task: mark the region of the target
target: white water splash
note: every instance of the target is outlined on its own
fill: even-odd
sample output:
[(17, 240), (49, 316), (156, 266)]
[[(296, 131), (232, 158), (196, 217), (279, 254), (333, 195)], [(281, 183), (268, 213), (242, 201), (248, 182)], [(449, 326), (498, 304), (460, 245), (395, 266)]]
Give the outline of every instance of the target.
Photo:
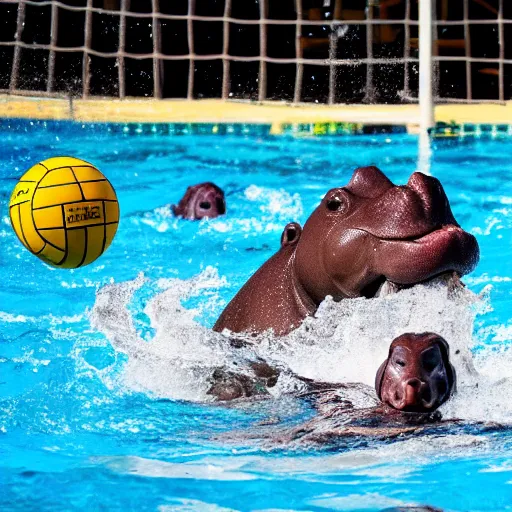
[(126, 283), (108, 285), (99, 291), (91, 316), (91, 325), (106, 334), (113, 347), (118, 351), (128, 355), (128, 361), (124, 369), (124, 380), (126, 385), (134, 389), (149, 392), (155, 395), (190, 400), (203, 400), (208, 387), (203, 362), (208, 361), (210, 365), (222, 365), (226, 363), (221, 354), (211, 349), (209, 342), (209, 331), (194, 322), (196, 311), (188, 310), (181, 305), (181, 298), (194, 293), (194, 283), (201, 283), (201, 279), (189, 281), (168, 280), (169, 289), (159, 294), (148, 303), (145, 310), (156, 333), (151, 342), (144, 341), (138, 334), (128, 308), (133, 295), (145, 282), (141, 274), (136, 280)]
[(170, 229), (174, 230), (178, 229), (180, 219), (173, 215), (170, 204), (162, 207), (155, 208), (153, 211), (144, 213), (141, 217), (132, 217), (132, 221), (136, 224), (141, 223), (145, 224), (153, 228), (159, 232), (165, 232)]
[(78, 314), (71, 316), (58, 316), (51, 314), (36, 316), (31, 316), (20, 314), (15, 315), (15, 314), (0, 311), (0, 321), (6, 323), (28, 323), (37, 325), (41, 325), (42, 322), (49, 322), (51, 326), (53, 326), (70, 323), (76, 323), (80, 322), (85, 318), (85, 314)]
[[(248, 233), (258, 233), (281, 232), (283, 225), (293, 219), (300, 218), (304, 212), (299, 193), (291, 194), (282, 189), (278, 190), (253, 185), (249, 185), (243, 193), (242, 206), (235, 217), (229, 214), (230, 208), (230, 200), (228, 195), (227, 201), (228, 215), (209, 220), (205, 219), (198, 222), (198, 234), (203, 234), (215, 232), (222, 233), (239, 233), (243, 236)], [(166, 205), (140, 215), (131, 217), (135, 224), (144, 223), (159, 232), (178, 231), (189, 228), (189, 225), (173, 215), (170, 205)]]
[[(315, 318), (307, 318), (301, 327), (286, 337), (278, 338), (266, 333), (251, 348), (239, 349), (232, 347), (228, 338), (198, 324), (195, 319), (207, 308), (218, 307), (218, 289), (226, 284), (210, 266), (195, 278), (188, 280), (173, 279), (159, 280), (158, 285), (165, 290), (155, 295), (147, 304), (144, 310), (154, 331), (153, 337), (147, 342), (139, 335), (128, 308), (136, 291), (145, 284), (142, 276), (131, 282), (108, 285), (99, 291), (91, 316), (92, 326), (104, 333), (117, 351), (129, 355), (123, 370), (123, 384), (129, 388), (162, 397), (200, 401), (209, 400), (207, 393), (214, 368), (222, 367), (251, 374), (247, 361), (260, 357), (273, 364), (305, 377), (328, 382), (361, 382), (373, 386), (376, 370), (387, 356), (390, 342), (402, 333), (433, 331), (444, 337), (450, 345), (451, 360), (457, 371), (458, 392), (443, 408), (444, 417), (476, 420), (512, 422), (512, 405), (502, 399), (512, 393), (512, 349), (509, 344), (480, 348), (475, 357), (472, 353), (475, 344), (472, 336), (474, 317), (488, 307), (487, 301), (464, 288), (449, 296), (446, 286), (439, 283), (419, 285), (392, 295), (371, 299), (351, 299), (335, 303), (330, 297), (322, 303)], [(296, 389), (297, 381), (285, 370), (271, 394), (278, 395)], [(187, 309), (182, 304), (183, 300), (200, 296), (204, 299), (196, 309)]]
[(452, 363), (459, 369), (459, 380), (471, 381), (474, 374), (471, 355), (473, 316), (477, 297), (467, 289), (448, 299), (447, 287), (441, 284), (431, 283), (426, 285), (419, 285), (392, 295), (371, 299), (362, 298), (346, 300), (337, 303), (328, 297), (320, 306), (315, 317), (306, 319), (301, 327), (284, 338), (278, 339), (267, 338), (262, 345), (265, 355), (277, 359), (290, 366), (293, 371), (309, 378), (331, 382), (362, 382), (369, 385), (373, 385), (377, 369), (387, 356), (391, 340), (406, 332), (436, 332), (450, 343)]
[(299, 217), (303, 214), (300, 196), (298, 193), (292, 195), (282, 189), (280, 190), (274, 190), (254, 185), (250, 185), (245, 191), (245, 197), (250, 201), (262, 203), (259, 208), (263, 214), (270, 214), (277, 215), (281, 217)]
[[(302, 202), (298, 193), (292, 195), (282, 189), (277, 190), (251, 185), (244, 192), (244, 210), (242, 216), (232, 217), (230, 215), (219, 217), (209, 222), (204, 222), (200, 225), (199, 234), (214, 232), (227, 233), (254, 234), (258, 233), (281, 232), (284, 225), (292, 219), (300, 218), (303, 213)], [(228, 211), (229, 209), (229, 197), (228, 199)]]

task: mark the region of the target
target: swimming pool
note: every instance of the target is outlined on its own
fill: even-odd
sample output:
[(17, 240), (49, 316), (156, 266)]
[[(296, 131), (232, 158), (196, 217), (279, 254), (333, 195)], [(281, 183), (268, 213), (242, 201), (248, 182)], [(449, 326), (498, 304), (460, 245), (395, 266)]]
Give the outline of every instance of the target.
[[(280, 424), (296, 422), (312, 414), (306, 405), (283, 394), (275, 399), (238, 409), (203, 404), (206, 374), (214, 365), (225, 362), (231, 355), (216, 344), (208, 330), (225, 304), (258, 266), (277, 250), (282, 227), (291, 220), (303, 223), (327, 189), (346, 183), (356, 165), (376, 164), (396, 183), (404, 182), (416, 166), (417, 138), (406, 135), (394, 135), (300, 139), (259, 136), (199, 136), (127, 135), (65, 123), (48, 123), (47, 127), (6, 121), (1, 124), (0, 175), (1, 212), (0, 369), (0, 507), (4, 510), (348, 510), (374, 511), (401, 504), (428, 504), (455, 511), (495, 511), (512, 509), (512, 435), (473, 427), (442, 435), (433, 434), (388, 442), (360, 442), (317, 449), (300, 446), (279, 448), (246, 432), (256, 432), (269, 417)], [(431, 172), (442, 181), (458, 222), (479, 239), (482, 260), (474, 273), (464, 279), (472, 293), (486, 295), (482, 302), (451, 304), (435, 290), (423, 290), (416, 296), (397, 295), (388, 302), (352, 301), (342, 309), (329, 303), (322, 309), (312, 336), (299, 338), (297, 345), (268, 343), (261, 350), (309, 376), (370, 381), (395, 328), (433, 326), (454, 346), (472, 350), (480, 376), (471, 378), (458, 366), (462, 384), (456, 399), (444, 409), (447, 416), (512, 423), (509, 379), (512, 375), (510, 306), (512, 302), (512, 167), (510, 138), (435, 142)], [(69, 154), (91, 161), (104, 172), (117, 190), (122, 219), (113, 245), (96, 263), (75, 271), (52, 270), (22, 248), (10, 226), (6, 203), (17, 178), (33, 163), (56, 154)], [(173, 219), (168, 204), (177, 201), (189, 184), (212, 179), (227, 192), (228, 212), (223, 218), (196, 223)]]

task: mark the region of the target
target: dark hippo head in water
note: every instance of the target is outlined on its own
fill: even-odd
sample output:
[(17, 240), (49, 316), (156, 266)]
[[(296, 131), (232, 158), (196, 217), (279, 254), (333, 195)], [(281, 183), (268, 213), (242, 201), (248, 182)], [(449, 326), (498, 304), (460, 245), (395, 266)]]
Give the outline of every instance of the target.
[(314, 313), (321, 302), (329, 295), (336, 300), (365, 296), (374, 297), (385, 283), (394, 288), (416, 284), (447, 272), (463, 275), (474, 269), (479, 259), (479, 249), (475, 238), (460, 228), (453, 216), (446, 195), (438, 179), (415, 172), (404, 186), (395, 186), (377, 167), (364, 167), (356, 170), (347, 186), (330, 190), (306, 222), (303, 229), (296, 222), (286, 226), (281, 239), (281, 249), (256, 272), (225, 309), (214, 328), (221, 331), (225, 328), (235, 332), (249, 331), (261, 332), (272, 328), (277, 335), (286, 334), (299, 325), (306, 316)]
[(449, 360), (449, 347), (447, 342), (437, 334), (431, 333), (414, 334), (408, 333), (396, 338), (391, 344), (388, 357), (378, 370), (375, 383), (376, 392), (381, 401), (394, 409), (406, 412), (432, 412), (449, 399), (455, 387), (456, 381), (455, 371)]
[(296, 249), (295, 266), (299, 280), (307, 293), (318, 303), (330, 294), (336, 299), (361, 296), (372, 297), (386, 280), (398, 285), (412, 285), (448, 271), (463, 275), (474, 269), (479, 259), (479, 249), (475, 238), (461, 229), (452, 214), (448, 200), (442, 186), (438, 180), (418, 172), (412, 174), (406, 186), (395, 186), (377, 167), (364, 167), (356, 170), (347, 186), (330, 190), (305, 224)]
[(226, 210), (225, 196), (223, 190), (211, 182), (207, 182), (188, 187), (185, 194), (178, 204), (172, 206), (173, 213), (177, 216), (193, 220), (199, 220), (206, 217), (210, 218), (214, 218), (225, 214)]

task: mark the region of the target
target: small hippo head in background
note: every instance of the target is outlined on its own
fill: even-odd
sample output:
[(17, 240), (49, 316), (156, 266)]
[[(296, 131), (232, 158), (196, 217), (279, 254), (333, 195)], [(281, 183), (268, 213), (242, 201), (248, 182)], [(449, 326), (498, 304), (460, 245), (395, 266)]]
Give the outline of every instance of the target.
[(455, 387), (456, 381), (455, 371), (449, 360), (449, 347), (447, 342), (437, 334), (431, 333), (414, 334), (408, 333), (400, 336), (391, 343), (388, 357), (378, 370), (376, 377), (375, 386), (378, 397), (385, 404), (399, 411), (428, 413), (434, 411), (449, 399)]
[(226, 205), (224, 191), (216, 185), (210, 182), (203, 183), (188, 187), (186, 193), (177, 205), (172, 205), (172, 211), (177, 216), (192, 220), (199, 220), (205, 218), (213, 218), (226, 214)]

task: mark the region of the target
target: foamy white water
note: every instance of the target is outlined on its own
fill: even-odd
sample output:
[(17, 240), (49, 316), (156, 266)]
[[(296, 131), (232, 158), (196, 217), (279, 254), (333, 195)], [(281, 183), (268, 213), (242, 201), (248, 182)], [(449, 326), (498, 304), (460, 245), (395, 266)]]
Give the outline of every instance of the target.
[[(303, 207), (299, 193), (291, 194), (283, 189), (279, 190), (251, 185), (243, 191), (238, 192), (243, 196), (243, 207), (237, 213), (236, 217), (228, 217), (222, 216), (214, 219), (199, 221), (198, 226), (198, 234), (213, 233), (238, 233), (242, 236), (248, 233), (258, 233), (281, 232), (285, 224), (291, 219), (300, 218), (303, 214)], [(166, 232), (170, 230), (177, 232), (190, 227), (172, 214), (171, 205), (166, 205), (130, 218), (135, 224), (142, 223), (151, 227), (160, 232)]]
[[(502, 398), (512, 393), (512, 347), (506, 343), (491, 347), (480, 347), (474, 357), (473, 325), (476, 315), (488, 308), (488, 298), (485, 292), (478, 296), (467, 289), (461, 289), (449, 294), (447, 287), (439, 282), (419, 285), (392, 295), (370, 299), (363, 298), (344, 300), (337, 303), (328, 297), (321, 305), (315, 317), (306, 319), (301, 327), (287, 336), (278, 339), (266, 333), (250, 348), (238, 349), (231, 346), (227, 337), (202, 326), (195, 320), (204, 310), (217, 304), (218, 298), (216, 291), (227, 283), (210, 267), (191, 280), (169, 279), (161, 280), (158, 284), (162, 290), (149, 300), (144, 311), (155, 334), (148, 340), (139, 335), (129, 309), (134, 293), (145, 284), (141, 275), (135, 281), (109, 285), (99, 290), (95, 304), (90, 316), (92, 326), (105, 334), (115, 350), (126, 354), (129, 358), (123, 369), (123, 386), (156, 396), (197, 401), (209, 400), (208, 391), (214, 369), (220, 367), (251, 373), (248, 361), (260, 357), (284, 370), (272, 394), (287, 393), (301, 386), (291, 373), (318, 380), (333, 382), (360, 382), (372, 386), (377, 369), (387, 356), (390, 342), (402, 333), (433, 331), (444, 337), (450, 345), (451, 360), (457, 371), (457, 393), (442, 409), (445, 417), (471, 420), (512, 422), (512, 404)], [(187, 309), (182, 304), (183, 300), (199, 296), (205, 298), (197, 309)]]

